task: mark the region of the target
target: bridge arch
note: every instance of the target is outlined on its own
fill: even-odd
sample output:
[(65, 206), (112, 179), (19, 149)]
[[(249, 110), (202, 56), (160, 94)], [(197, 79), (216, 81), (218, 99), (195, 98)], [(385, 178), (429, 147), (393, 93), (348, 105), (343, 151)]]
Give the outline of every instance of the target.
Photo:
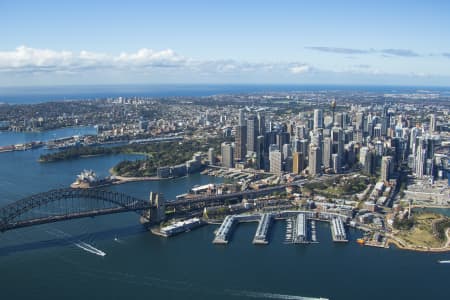
[[(115, 191), (96, 189), (77, 189), (67, 188), (65, 189), (57, 189), (29, 196), (7, 205), (0, 209), (0, 230), (1, 232), (18, 228), (66, 220), (87, 217), (131, 211), (142, 212), (151, 208), (152, 206), (150, 202), (128, 195)], [(38, 208), (44, 207), (51, 205), (56, 206), (56, 213), (45, 213), (38, 217), (29, 217), (27, 214)], [(68, 207), (69, 203), (75, 199), (84, 199), (88, 200), (91, 206), (88, 210), (80, 207)]]

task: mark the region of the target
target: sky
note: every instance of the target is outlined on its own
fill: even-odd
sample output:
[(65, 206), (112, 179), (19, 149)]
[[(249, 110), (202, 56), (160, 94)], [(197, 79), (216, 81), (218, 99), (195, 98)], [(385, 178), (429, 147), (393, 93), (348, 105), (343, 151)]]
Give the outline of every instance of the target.
[(206, 83), (279, 84), (351, 84), (442, 86), (450, 86), (450, 1), (427, 0), (404, 1), (400, 0), (354, 1), (338, 0), (254, 1), (250, 0), (202, 1), (198, 0), (180, 1), (97, 0), (49, 1), (0, 0), (0, 86), (78, 85), (83, 84), (202, 84)]

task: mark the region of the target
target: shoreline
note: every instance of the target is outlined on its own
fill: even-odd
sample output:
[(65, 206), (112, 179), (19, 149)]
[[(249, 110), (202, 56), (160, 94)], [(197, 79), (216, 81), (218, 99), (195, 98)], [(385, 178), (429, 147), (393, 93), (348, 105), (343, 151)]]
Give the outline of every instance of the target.
[[(116, 181), (112, 182), (112, 184), (122, 184), (130, 182), (149, 181), (158, 181), (163, 180), (163, 179), (156, 176), (138, 177), (132, 177), (118, 176), (112, 175), (115, 176)], [(167, 179), (172, 179), (170, 178), (169, 178)]]
[(404, 250), (433, 253), (439, 253), (450, 252), (450, 228), (446, 228), (446, 241), (443, 242), (443, 246), (441, 247), (430, 247), (415, 245), (408, 244), (403, 240), (399, 238), (394, 235), (391, 235), (387, 236), (386, 246), (387, 245), (388, 246), (393, 245), (399, 249)]

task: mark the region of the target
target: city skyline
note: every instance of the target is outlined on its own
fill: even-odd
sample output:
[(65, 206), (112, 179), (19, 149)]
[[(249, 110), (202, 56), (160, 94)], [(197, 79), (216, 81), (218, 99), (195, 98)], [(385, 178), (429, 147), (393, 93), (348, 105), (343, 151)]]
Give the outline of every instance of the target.
[(449, 35), (450, 21), (445, 17), (450, 5), (443, 1), (432, 1), (425, 4), (411, 4), (405, 1), (366, 3), (362, 5), (356, 1), (311, 3), (303, 1), (286, 1), (274, 3), (249, 1), (244, 3), (232, 1), (213, 4), (203, 1), (185, 3), (180, 1), (143, 3), (137, 0), (126, 6), (116, 2), (97, 1), (93, 3), (82, 1), (67, 3), (16, 1), (0, 3), (0, 32), (2, 39), (0, 50), (0, 86), (29, 86), (40, 85), (202, 83), (346, 84), (450, 86), (450, 44)]

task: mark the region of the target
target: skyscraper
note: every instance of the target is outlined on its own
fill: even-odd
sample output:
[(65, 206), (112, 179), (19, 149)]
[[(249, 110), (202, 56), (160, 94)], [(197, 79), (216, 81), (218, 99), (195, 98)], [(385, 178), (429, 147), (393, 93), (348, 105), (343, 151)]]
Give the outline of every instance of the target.
[(246, 150), (247, 136), (247, 128), (248, 127), (239, 125), (240, 126), (236, 126), (235, 143), (235, 150), (234, 157), (236, 161), (240, 161), (245, 159), (245, 156), (247, 152)]
[(297, 125), (295, 129), (295, 135), (298, 140), (304, 139), (307, 138), (307, 133), (305, 125)]
[(310, 176), (315, 176), (319, 174), (320, 174), (321, 169), (320, 154), (320, 148), (313, 144), (310, 144), (309, 151), (309, 172)]
[(356, 115), (356, 122), (355, 120), (356, 131), (363, 131), (364, 129), (364, 112), (357, 112)]
[(435, 114), (431, 114), (430, 117), (430, 128), (429, 128), (431, 132), (436, 132), (437, 130), (436, 120), (436, 116)]
[(252, 115), (249, 115), (247, 121), (247, 153), (252, 152), (256, 152), (256, 139), (258, 135), (258, 124), (256, 116)]
[(215, 159), (214, 148), (209, 148), (208, 153), (208, 160), (210, 165), (214, 165), (215, 163)]
[(256, 168), (259, 169), (264, 169), (264, 155), (265, 157), (264, 149), (265, 147), (264, 136), (261, 135), (257, 137), (257, 141), (256, 158)]
[(232, 145), (233, 144), (224, 142), (221, 145), (222, 165), (223, 167), (232, 168), (234, 167), (234, 150)]
[(365, 174), (372, 175), (374, 172), (374, 155), (372, 151), (367, 147), (363, 147), (360, 149), (360, 153), (359, 160), (362, 166), (362, 170)]
[(419, 136), (418, 140), (416, 152), (415, 167), (415, 174), (417, 178), (423, 178), (425, 174), (425, 167), (427, 154), (427, 150), (424, 138), (420, 137)]
[(285, 132), (278, 132), (276, 136), (276, 143), (281, 151), (283, 145), (288, 144), (289, 144), (290, 140), (290, 136), (289, 133)]
[(390, 125), (390, 118), (389, 111), (388, 113), (389, 107), (386, 105), (384, 105), (381, 119), (381, 134), (382, 136), (386, 136), (387, 135), (387, 131)]
[(239, 110), (239, 126), (245, 126), (246, 124), (245, 120), (245, 116), (244, 109), (242, 108), (240, 109)]
[(323, 128), (323, 110), (321, 109), (314, 109), (314, 125), (313, 129), (316, 130), (320, 128)]
[(331, 158), (333, 172), (336, 174), (339, 174), (341, 170), (341, 165), (340, 160), (338, 154), (332, 154), (332, 160)]
[(278, 149), (277, 145), (271, 145), (269, 154), (270, 166), (270, 172), (278, 174), (281, 174), (282, 172), (282, 152)]
[(293, 155), (293, 173), (298, 174), (300, 174), (305, 168), (305, 156), (303, 153), (299, 152), (294, 152)]
[(392, 158), (391, 156), (383, 156), (381, 162), (381, 172), (380, 177), (381, 175), (381, 180), (386, 182), (390, 180), (391, 176), (391, 172), (393, 167)]
[(332, 147), (331, 139), (330, 137), (326, 137), (323, 139), (322, 148), (322, 160), (324, 168), (327, 169), (331, 167), (330, 162), (332, 151), (331, 153)]
[(257, 116), (258, 122), (258, 136), (264, 136), (264, 135), (266, 131), (265, 117), (263, 113), (262, 112), (258, 112)]
[(341, 164), (345, 163), (344, 162), (344, 141), (343, 132), (342, 128), (338, 127), (333, 127), (331, 132), (332, 146), (332, 154), (337, 154)]
[(292, 149), (290, 144), (284, 144), (282, 147), (283, 158), (285, 159), (292, 156)]

